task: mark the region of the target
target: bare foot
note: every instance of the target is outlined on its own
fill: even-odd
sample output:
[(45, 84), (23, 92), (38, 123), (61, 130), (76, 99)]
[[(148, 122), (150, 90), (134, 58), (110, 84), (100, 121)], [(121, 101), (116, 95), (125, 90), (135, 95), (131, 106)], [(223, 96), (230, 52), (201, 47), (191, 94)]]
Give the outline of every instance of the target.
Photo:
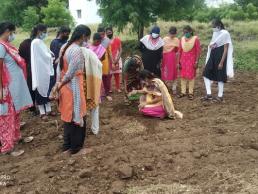
[(77, 153), (72, 156), (78, 156), (85, 155), (89, 154), (93, 152), (93, 149), (89, 148), (86, 148), (82, 149)]

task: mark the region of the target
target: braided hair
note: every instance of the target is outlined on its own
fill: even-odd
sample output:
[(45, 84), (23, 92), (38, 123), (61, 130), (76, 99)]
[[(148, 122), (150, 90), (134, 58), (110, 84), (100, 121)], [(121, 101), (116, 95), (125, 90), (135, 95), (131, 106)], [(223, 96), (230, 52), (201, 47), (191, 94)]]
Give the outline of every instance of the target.
[(82, 35), (89, 36), (91, 35), (91, 31), (89, 27), (84, 25), (80, 25), (75, 28), (73, 33), (70, 39), (64, 48), (61, 54), (60, 63), (60, 69), (62, 70), (64, 65), (64, 61), (63, 59), (66, 51), (75, 41), (79, 40), (84, 36)]

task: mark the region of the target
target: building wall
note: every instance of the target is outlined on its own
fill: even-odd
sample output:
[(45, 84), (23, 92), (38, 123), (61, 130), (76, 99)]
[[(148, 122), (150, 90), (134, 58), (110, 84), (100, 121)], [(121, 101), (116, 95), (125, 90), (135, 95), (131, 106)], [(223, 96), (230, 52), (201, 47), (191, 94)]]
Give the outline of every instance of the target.
[[(100, 23), (101, 21), (101, 19), (99, 15), (98, 17), (97, 10), (98, 12), (98, 7), (95, 0), (91, 1), (85, 0), (69, 0), (69, 9), (77, 25), (80, 24), (85, 24)], [(78, 10), (81, 10), (81, 18), (78, 18)]]

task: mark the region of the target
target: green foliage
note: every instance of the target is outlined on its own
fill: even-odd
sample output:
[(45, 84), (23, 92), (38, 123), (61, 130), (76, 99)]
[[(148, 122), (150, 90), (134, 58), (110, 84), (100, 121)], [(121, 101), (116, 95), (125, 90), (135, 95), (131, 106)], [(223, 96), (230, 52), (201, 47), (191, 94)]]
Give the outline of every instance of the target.
[(193, 19), (202, 22), (207, 22), (217, 17), (220, 18), (224, 19), (223, 18), (232, 20), (236, 21), (249, 20), (254, 20), (258, 19), (258, 7), (254, 5), (256, 4), (251, 3), (245, 4), (245, 5), (241, 3), (241, 4), (224, 5), (219, 7), (220, 8), (210, 8), (200, 9), (196, 11), (195, 11)]
[(258, 7), (258, 1), (256, 0), (235, 0), (235, 1), (238, 5), (242, 7), (246, 7), (248, 4), (252, 4), (257, 7)]
[(39, 22), (39, 15), (37, 13), (37, 9), (34, 7), (28, 7), (24, 12), (23, 23), (23, 27), (22, 25), (23, 30), (28, 32), (29, 31)]
[[(204, 0), (164, 0), (160, 1), (154, 0), (129, 0), (131, 1), (125, 0), (116, 1), (112, 0), (97, 0), (97, 2), (100, 6), (99, 14), (103, 17), (103, 22), (108, 25), (112, 25), (118, 27), (118, 31), (122, 31), (129, 23), (132, 24), (132, 30), (138, 33), (138, 39), (143, 35), (143, 31), (144, 27), (147, 27), (156, 22), (158, 18), (162, 18), (168, 20), (178, 20), (187, 18), (187, 13), (191, 13), (190, 9), (191, 10), (204, 4)], [(191, 14), (188, 15), (191, 16)]]
[(66, 9), (65, 5), (62, 1), (58, 0), (49, 0), (48, 6), (47, 7), (43, 7), (41, 12), (44, 16), (43, 22), (50, 27), (56, 27), (64, 25), (68, 26), (73, 25), (73, 19), (68, 9)]
[[(12, 22), (18, 26), (22, 26), (22, 25), (24, 18), (23, 19), (24, 10), (27, 10), (29, 6), (30, 7), (36, 7), (37, 9), (37, 14), (39, 14), (40, 23), (42, 21), (43, 17), (41, 13), (40, 12), (41, 7), (45, 6), (48, 4), (48, 0), (0, 0), (0, 21), (7, 20)], [(68, 5), (68, 0), (60, 0), (63, 2), (67, 5)]]

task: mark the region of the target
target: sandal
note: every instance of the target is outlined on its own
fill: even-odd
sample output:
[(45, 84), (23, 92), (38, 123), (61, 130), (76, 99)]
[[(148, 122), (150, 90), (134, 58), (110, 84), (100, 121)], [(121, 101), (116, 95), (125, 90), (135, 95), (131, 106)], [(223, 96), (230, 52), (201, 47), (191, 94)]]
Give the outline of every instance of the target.
[(211, 101), (213, 99), (212, 96), (213, 95), (207, 95), (203, 97), (202, 96), (201, 101)]
[(108, 101), (112, 101), (112, 97), (110, 96), (106, 96), (106, 98)]
[(189, 94), (188, 97), (189, 100), (194, 100), (194, 95), (193, 94)]
[(178, 98), (182, 98), (186, 96), (187, 95), (182, 93), (177, 95)]
[(223, 97), (217, 97), (213, 99), (213, 101), (219, 103), (223, 103), (224, 101)]
[(44, 114), (45, 115), (40, 115), (40, 118), (44, 121), (48, 121), (48, 116)]
[(24, 150), (17, 150), (19, 151), (14, 151), (10, 153), (11, 156), (16, 157), (23, 155), (25, 152)]
[(53, 116), (53, 117), (57, 116), (57, 113), (53, 111), (50, 112), (49, 113), (48, 111), (47, 116)]

